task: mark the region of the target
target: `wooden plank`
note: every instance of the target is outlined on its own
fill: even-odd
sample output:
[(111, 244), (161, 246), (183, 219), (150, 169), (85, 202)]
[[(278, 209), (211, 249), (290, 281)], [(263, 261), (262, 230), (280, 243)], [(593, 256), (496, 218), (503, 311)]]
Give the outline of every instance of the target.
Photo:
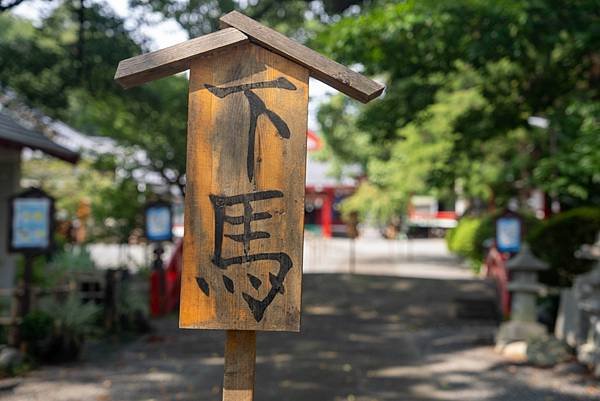
[[(229, 50), (226, 56), (215, 56), (192, 62), (189, 91), (187, 174), (180, 323), (180, 327), (237, 330), (266, 330), (299, 331), (300, 319), (307, 116), (309, 71), (304, 67), (254, 44), (248, 43)], [(251, 124), (256, 119), (255, 139), (250, 138)]]
[(203, 56), (210, 55), (217, 51), (225, 49), (233, 45), (238, 45), (248, 41), (247, 36), (238, 30), (231, 28), (192, 39), (160, 50), (130, 58), (120, 61), (114, 78), (123, 88), (129, 88), (184, 71), (188, 69), (192, 60)]
[(297, 63), (309, 69), (311, 76), (327, 84), (353, 98), (365, 103), (379, 96), (384, 91), (384, 86), (312, 50), (261, 24), (239, 12), (233, 11), (220, 18), (221, 26), (235, 28), (245, 33), (250, 40)]
[(255, 367), (256, 353), (256, 331), (244, 331), (228, 330), (225, 351), (224, 366), (223, 401), (252, 401), (254, 397)]

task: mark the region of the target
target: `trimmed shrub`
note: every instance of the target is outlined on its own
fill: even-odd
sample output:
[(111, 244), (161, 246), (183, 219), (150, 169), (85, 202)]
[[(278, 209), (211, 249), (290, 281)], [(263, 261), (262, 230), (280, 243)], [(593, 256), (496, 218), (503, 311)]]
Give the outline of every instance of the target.
[(583, 244), (595, 242), (596, 236), (600, 229), (600, 208), (584, 207), (564, 212), (550, 218), (534, 230), (527, 238), (535, 254), (550, 264), (552, 269), (541, 273), (540, 277), (541, 281), (548, 285), (555, 286), (571, 286), (575, 276), (589, 271), (593, 263), (592, 261), (575, 258), (575, 253)]
[(459, 222), (457, 226), (447, 232), (446, 237), (447, 246), (450, 251), (466, 259), (475, 267), (481, 262), (478, 250), (477, 251), (478, 246), (474, 240), (477, 232), (482, 222), (482, 218), (470, 217), (463, 217)]
[[(503, 210), (478, 217), (465, 217), (461, 218), (457, 226), (447, 232), (446, 237), (447, 245), (449, 250), (467, 259), (473, 268), (478, 270), (485, 258), (486, 250), (484, 244), (486, 240), (495, 238), (496, 233), (495, 222), (498, 217), (503, 213)], [(520, 213), (523, 220), (525, 235), (536, 230), (542, 222), (530, 214)]]
[(48, 312), (36, 310), (29, 313), (23, 318), (19, 329), (21, 338), (26, 344), (27, 353), (35, 358), (39, 358), (45, 354), (46, 352), (47, 345), (53, 333), (54, 323), (53, 317)]

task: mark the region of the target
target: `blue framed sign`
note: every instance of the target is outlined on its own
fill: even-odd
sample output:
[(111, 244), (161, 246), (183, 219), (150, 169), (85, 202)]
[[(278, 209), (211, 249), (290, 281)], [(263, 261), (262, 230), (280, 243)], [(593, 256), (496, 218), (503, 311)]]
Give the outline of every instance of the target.
[(54, 200), (44, 192), (36, 188), (32, 188), (20, 194), (14, 196), (9, 199), (9, 250), (12, 252), (20, 252), (43, 253), (49, 251), (52, 246), (52, 237), (54, 225), (53, 217), (54, 213)]
[(145, 211), (145, 232), (146, 238), (150, 241), (172, 241), (172, 211), (170, 203), (164, 202), (155, 202), (147, 205)]
[(516, 253), (520, 251), (521, 245), (521, 240), (522, 226), (521, 219), (515, 215), (500, 216), (496, 221), (496, 246), (499, 252), (503, 252)]

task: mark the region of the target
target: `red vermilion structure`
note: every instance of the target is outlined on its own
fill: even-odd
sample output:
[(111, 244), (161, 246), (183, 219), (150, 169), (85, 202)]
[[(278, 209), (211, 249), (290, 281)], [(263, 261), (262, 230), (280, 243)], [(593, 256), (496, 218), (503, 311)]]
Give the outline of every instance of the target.
[(510, 309), (511, 300), (510, 293), (508, 289), (509, 277), (505, 264), (509, 257), (509, 254), (504, 254), (498, 251), (496, 247), (492, 246), (486, 257), (485, 263), (487, 270), (486, 274), (488, 278), (492, 278), (496, 283), (497, 288), (503, 315), (506, 317), (510, 315)]
[(175, 248), (171, 255), (163, 275), (159, 272), (153, 271), (150, 277), (150, 310), (151, 316), (156, 317), (164, 315), (177, 310), (179, 302), (181, 283), (182, 257), (182, 240), (177, 240)]

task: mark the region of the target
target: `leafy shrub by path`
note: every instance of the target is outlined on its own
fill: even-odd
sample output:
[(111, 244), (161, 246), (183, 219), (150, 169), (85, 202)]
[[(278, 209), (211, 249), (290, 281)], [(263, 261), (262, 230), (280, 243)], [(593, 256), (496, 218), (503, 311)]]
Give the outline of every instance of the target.
[(53, 334), (54, 326), (54, 319), (50, 314), (44, 311), (38, 310), (28, 313), (23, 319), (19, 328), (21, 340), (25, 342), (26, 344), (27, 353), (35, 358), (42, 356), (46, 352), (45, 350), (47, 343)]
[[(66, 278), (70, 277), (72, 273), (89, 271), (93, 271), (96, 268), (89, 252), (85, 247), (75, 246), (69, 246), (64, 249), (54, 253), (50, 257), (43, 255), (34, 257), (32, 284), (38, 286), (45, 288), (50, 288), (64, 282)], [(18, 265), (18, 270), (17, 279), (22, 281), (24, 269), (24, 258), (20, 258)]]
[(482, 218), (470, 217), (463, 217), (455, 228), (448, 231), (446, 235), (447, 246), (450, 251), (468, 260), (474, 267), (482, 262), (478, 250), (478, 244), (474, 241), (476, 233), (482, 222)]
[(551, 265), (551, 269), (542, 273), (540, 277), (541, 281), (552, 286), (571, 286), (575, 276), (587, 272), (592, 265), (592, 261), (575, 258), (575, 253), (583, 244), (595, 242), (596, 236), (600, 229), (600, 208), (585, 207), (571, 210), (554, 216), (532, 231), (527, 238), (532, 247), (533, 252)]
[[(575, 258), (575, 253), (582, 244), (593, 243), (600, 228), (600, 208), (587, 207), (574, 209), (557, 215), (545, 221), (541, 221), (530, 215), (522, 214), (525, 227), (525, 240), (532, 246), (533, 253), (550, 264), (551, 269), (541, 273), (540, 280), (544, 283), (551, 286), (571, 286), (575, 276), (587, 272), (592, 265), (591, 261)], [(485, 255), (484, 240), (495, 237), (495, 220), (501, 213), (499, 212), (478, 217), (465, 217), (460, 220), (458, 225), (447, 233), (446, 238), (449, 250), (467, 259), (474, 269), (478, 269), (484, 261)]]
[(49, 299), (44, 300), (41, 310), (32, 311), (25, 316), (20, 326), (22, 340), (26, 343), (27, 353), (36, 360), (54, 363), (71, 361), (78, 358), (86, 336), (98, 330), (96, 323), (100, 308), (92, 303), (82, 304), (80, 300), (74, 296), (70, 296), (64, 302), (59, 302)]
[[(495, 220), (504, 212), (500, 211), (477, 217), (473, 217), (469, 216), (461, 218), (457, 226), (447, 232), (446, 237), (447, 244), (450, 251), (467, 259), (473, 268), (478, 271), (485, 258), (486, 252), (484, 245), (486, 240), (495, 238)], [(528, 214), (522, 213), (525, 235), (530, 232), (534, 231), (541, 223), (538, 219)]]

